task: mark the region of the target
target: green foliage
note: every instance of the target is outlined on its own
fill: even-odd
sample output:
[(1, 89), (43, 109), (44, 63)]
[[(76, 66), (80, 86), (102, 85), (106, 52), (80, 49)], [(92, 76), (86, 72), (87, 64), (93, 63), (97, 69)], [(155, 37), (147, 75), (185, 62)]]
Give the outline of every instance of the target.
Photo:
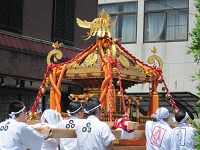
[[(196, 64), (199, 65), (200, 57), (200, 0), (197, 0), (195, 5), (197, 10), (197, 13), (195, 14), (196, 20), (195, 28), (193, 28), (192, 32), (189, 34), (192, 38), (192, 42), (190, 46), (189, 45), (189, 50), (187, 51), (187, 55), (188, 54), (192, 53), (194, 56), (194, 61), (198, 63)], [(192, 125), (196, 128), (196, 133), (195, 140), (197, 144), (196, 147), (197, 150), (200, 150), (200, 124), (199, 122), (191, 121)], [(195, 80), (199, 81), (197, 87), (196, 85), (197, 91), (198, 96), (200, 96), (200, 70), (198, 70), (196, 74), (192, 76), (192, 81), (196, 81)], [(200, 108), (199, 110), (196, 106), (195, 108), (196, 110), (199, 116), (200, 116)], [(197, 105), (200, 105), (200, 99), (197, 103)]]
[(200, 150), (200, 123), (196, 121), (190, 120), (191, 124), (196, 128), (196, 135), (194, 139), (196, 141), (195, 148), (196, 150)]
[[(195, 59), (194, 61), (197, 62), (197, 66), (200, 62), (199, 63), (200, 59), (200, 0), (197, 0), (195, 5), (198, 13), (195, 14), (196, 20), (195, 28), (193, 28), (192, 32), (189, 34), (192, 38), (192, 42), (190, 46), (189, 45), (189, 50), (187, 52), (188, 54), (192, 53), (193, 54)], [(195, 80), (199, 81), (199, 82), (196, 88), (197, 88), (198, 93), (197, 93), (200, 97), (200, 70), (196, 72), (194, 76), (192, 76), (192, 81), (196, 81)]]
[[(196, 81), (195, 80), (199, 81), (198, 85), (196, 87), (197, 91), (197, 95), (199, 95), (200, 97), (200, 70), (196, 73), (194, 73), (196, 74), (192, 76), (192, 81)], [(199, 102), (199, 104), (200, 104), (200, 103)]]
[[(188, 54), (193, 53), (195, 60), (195, 62), (198, 62), (200, 58), (200, 14), (199, 16), (200, 10), (200, 0), (198, 0), (196, 3), (196, 7), (198, 12), (199, 13), (195, 14), (196, 20), (196, 25), (195, 23), (196, 27), (193, 30), (189, 35), (192, 37), (192, 42), (190, 47), (189, 45), (189, 50), (187, 52)], [(200, 74), (197, 75), (198, 79), (200, 79)]]

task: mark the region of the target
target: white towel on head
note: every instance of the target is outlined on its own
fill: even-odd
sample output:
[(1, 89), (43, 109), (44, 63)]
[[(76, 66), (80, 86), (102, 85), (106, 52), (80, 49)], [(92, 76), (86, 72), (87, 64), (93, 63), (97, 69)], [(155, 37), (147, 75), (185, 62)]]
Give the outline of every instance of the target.
[(152, 117), (157, 119), (158, 120), (164, 119), (168, 117), (169, 117), (169, 112), (165, 107), (161, 107), (157, 109), (155, 114), (150, 115), (152, 116)]
[(49, 124), (54, 125), (63, 120), (63, 117), (62, 119), (61, 114), (54, 110), (50, 109), (46, 110), (45, 110), (42, 115), (41, 118), (41, 123), (44, 123), (45, 121), (45, 119), (48, 123)]
[(178, 123), (180, 124), (185, 122), (189, 117), (188, 113), (186, 111), (185, 117)]
[[(186, 111), (185, 116), (180, 122), (177, 123), (181, 124), (185, 122), (189, 117), (188, 113)], [(177, 122), (175, 118), (176, 117), (172, 117), (173, 122)]]

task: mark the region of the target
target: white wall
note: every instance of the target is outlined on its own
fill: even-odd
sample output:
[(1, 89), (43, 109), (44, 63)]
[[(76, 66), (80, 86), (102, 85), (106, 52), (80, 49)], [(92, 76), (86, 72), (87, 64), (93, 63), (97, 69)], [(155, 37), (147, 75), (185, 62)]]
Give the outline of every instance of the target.
[[(135, 44), (122, 44), (125, 48), (127, 50), (133, 55), (144, 62), (147, 63), (147, 58), (153, 54), (148, 50), (153, 48), (154, 47), (158, 48), (157, 49), (157, 55), (160, 56), (163, 62), (163, 74), (168, 87), (171, 92), (182, 91), (188, 91), (194, 94), (198, 93), (197, 92), (196, 88), (195, 88), (200, 81), (191, 82), (191, 76), (193, 75), (200, 69), (200, 65), (198, 65), (194, 63), (194, 59), (192, 54), (188, 55), (186, 53), (191, 42), (191, 37), (189, 37), (188, 41), (178, 42), (166, 42), (160, 43), (162, 42), (154, 43), (143, 43), (143, 31), (144, 9), (144, 0), (138, 0), (138, 14), (137, 31), (137, 43)], [(195, 11), (194, 0), (189, 0), (189, 31), (190, 33), (195, 26), (195, 20), (196, 20), (194, 16)], [(126, 92), (148, 92), (148, 84), (144, 84), (146, 85), (137, 85), (126, 90)], [(130, 2), (131, 0), (102, 0), (98, 0), (99, 4), (117, 3), (122, 2)], [(161, 87), (164, 85), (159, 85), (158, 91), (161, 91)], [(133, 1), (137, 1), (137, 0), (132, 0)]]

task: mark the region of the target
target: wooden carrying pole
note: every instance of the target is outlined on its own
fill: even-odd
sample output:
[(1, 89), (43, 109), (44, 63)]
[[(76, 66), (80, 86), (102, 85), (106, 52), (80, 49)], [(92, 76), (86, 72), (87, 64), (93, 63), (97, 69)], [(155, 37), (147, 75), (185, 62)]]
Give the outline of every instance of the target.
[[(52, 137), (50, 138), (74, 138), (78, 137), (76, 135), (76, 130), (74, 129), (66, 129), (62, 128), (64, 129), (58, 128), (53, 128), (51, 129), (52, 133)], [(146, 131), (142, 130), (135, 130), (134, 137), (133, 139), (145, 138), (145, 134), (144, 132)], [(121, 138), (122, 131), (120, 130), (111, 130), (111, 131), (116, 138), (116, 139), (120, 140)], [(36, 130), (41, 133), (43, 129), (44, 128), (33, 128)]]
[[(51, 129), (52, 133), (52, 138), (76, 138), (76, 133), (75, 129), (56, 128), (53, 128)], [(127, 128), (127, 129), (131, 130), (135, 130), (138, 129), (138, 123), (136, 122), (129, 122)], [(115, 139), (120, 139), (121, 137), (122, 131), (120, 130), (111, 130), (111, 131), (114, 135), (117, 138)], [(37, 128), (33, 128), (36, 130), (40, 132), (42, 132), (43, 128), (41, 127)], [(30, 121), (29, 124), (32, 124)], [(138, 138), (137, 134), (136, 137)], [(138, 132), (137, 130), (136, 133)]]
[[(52, 133), (52, 138), (74, 138), (78, 137), (76, 135), (76, 130), (74, 129), (66, 129), (62, 128), (64, 129), (58, 128), (53, 128), (51, 129)], [(116, 138), (116, 139), (120, 139), (121, 137), (121, 135), (122, 131), (120, 130), (112, 130), (112, 132)], [(40, 132), (41, 133), (43, 129), (44, 128), (33, 128), (36, 130)]]

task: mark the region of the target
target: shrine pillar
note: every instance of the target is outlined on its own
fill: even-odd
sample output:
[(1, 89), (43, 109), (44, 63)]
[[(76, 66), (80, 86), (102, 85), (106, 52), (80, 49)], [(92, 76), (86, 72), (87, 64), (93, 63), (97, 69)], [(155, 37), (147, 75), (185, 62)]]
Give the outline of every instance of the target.
[(154, 76), (154, 80), (151, 84), (151, 88), (149, 89), (150, 91), (150, 100), (149, 107), (147, 112), (147, 116), (151, 116), (153, 113), (154, 115), (159, 106), (159, 95), (157, 91), (157, 88), (159, 81), (158, 82), (159, 74), (158, 76), (155, 72)]
[(53, 88), (51, 86), (50, 91), (50, 109), (52, 109), (56, 110), (56, 105), (55, 96), (55, 92)]

